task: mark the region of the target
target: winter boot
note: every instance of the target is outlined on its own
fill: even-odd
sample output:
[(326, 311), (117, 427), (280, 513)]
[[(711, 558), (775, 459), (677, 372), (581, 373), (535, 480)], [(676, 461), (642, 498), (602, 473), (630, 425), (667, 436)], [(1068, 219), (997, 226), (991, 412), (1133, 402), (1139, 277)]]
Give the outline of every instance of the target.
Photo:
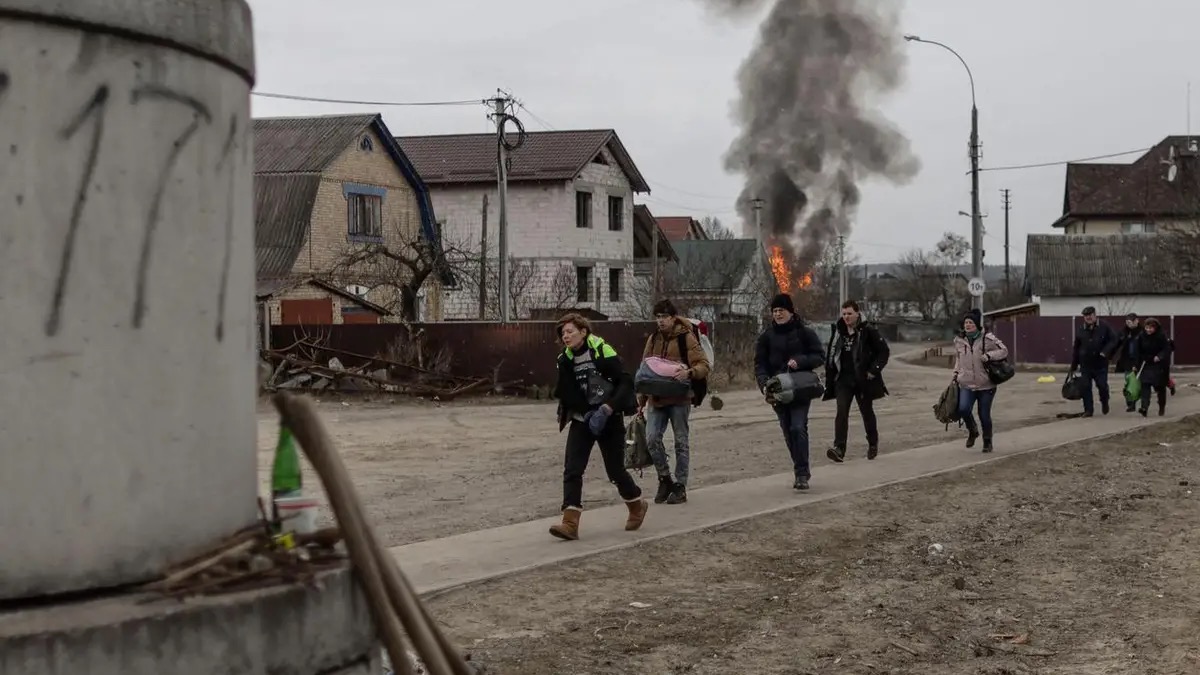
[(1141, 416), (1146, 417), (1148, 413), (1148, 407), (1140, 407), (1138, 411)]
[(827, 457), (832, 461), (836, 463), (843, 463), (846, 452), (845, 446), (833, 445), (827, 451)]
[(686, 488), (683, 484), (675, 483), (666, 503), (670, 505), (679, 504), (687, 503), (687, 495)]
[(968, 427), (968, 436), (965, 445), (966, 448), (973, 448), (979, 436), (978, 431), (972, 427)]
[(1166, 405), (1165, 401), (1160, 401), (1158, 404), (1158, 416), (1165, 416), (1165, 409)]
[(628, 510), (628, 515), (624, 530), (633, 531), (640, 528), (648, 511), (649, 503), (644, 499), (638, 498), (634, 500), (626, 501), (626, 505)]
[(579, 537), (579, 525), (581, 513), (581, 509), (573, 507), (567, 507), (562, 514), (562, 523), (551, 526), (549, 529), (550, 534), (558, 538), (565, 540), (577, 540)]
[(669, 476), (660, 476), (657, 490), (654, 499), (654, 503), (658, 504), (662, 504), (667, 501), (673, 490), (675, 484)]
[(1127, 412), (1134, 412), (1136, 408), (1136, 403), (1134, 402), (1127, 402), (1126, 411)]
[(1102, 400), (1101, 403), (1102, 415), (1108, 415), (1110, 411), (1110, 405), (1108, 400)]
[(809, 489), (809, 479), (801, 477), (797, 477), (794, 482), (793, 489), (799, 491), (805, 491)]
[(867, 454), (866, 456), (868, 460), (874, 460), (878, 455), (878, 444), (871, 444), (868, 448)]
[(983, 444), (982, 453), (989, 453), (993, 452), (993, 441), (991, 436), (983, 436)]

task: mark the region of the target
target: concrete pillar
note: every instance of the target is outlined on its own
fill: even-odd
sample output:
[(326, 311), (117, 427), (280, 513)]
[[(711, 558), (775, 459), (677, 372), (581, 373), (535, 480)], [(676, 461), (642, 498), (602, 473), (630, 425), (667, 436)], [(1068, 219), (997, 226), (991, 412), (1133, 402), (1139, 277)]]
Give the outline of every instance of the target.
[(245, 0), (0, 0), (0, 600), (118, 585), (143, 579), (255, 519), (254, 245), (249, 91), (253, 80), (251, 17)]

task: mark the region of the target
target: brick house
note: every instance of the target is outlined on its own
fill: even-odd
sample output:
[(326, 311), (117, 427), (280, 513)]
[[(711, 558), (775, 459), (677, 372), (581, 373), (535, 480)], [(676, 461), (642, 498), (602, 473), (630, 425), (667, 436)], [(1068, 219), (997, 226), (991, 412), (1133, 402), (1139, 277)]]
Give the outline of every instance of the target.
[(1183, 136), (1168, 136), (1132, 163), (1073, 163), (1066, 165), (1063, 213), (1051, 226), (1068, 235), (1151, 234), (1178, 227), (1195, 229), (1200, 216), (1200, 139)]
[[(375, 247), (416, 256), (414, 245), (424, 241), (438, 242), (434, 214), (426, 187), (378, 114), (254, 119), (256, 258), (260, 311), (268, 316), (271, 324), (290, 323), (320, 324), (377, 321), (399, 312), (404, 303), (397, 288), (410, 278), (411, 271), (389, 259), (365, 253)], [(439, 318), (442, 275), (429, 273), (414, 301), (419, 318)]]
[[(638, 313), (630, 288), (634, 281), (633, 195), (651, 190), (613, 129), (527, 132), (518, 147), (510, 152), (507, 194), (510, 298), (514, 319), (548, 315), (567, 308), (585, 309), (597, 316), (625, 319)], [(448, 319), (493, 318), (498, 317), (498, 215), (495, 134), (462, 134), (457, 135), (402, 137), (396, 139), (429, 188), (440, 219), (449, 264), (460, 284), (445, 290), (444, 316)], [(486, 256), (482, 253), (486, 222)], [(480, 282), (485, 287), (481, 304)]]

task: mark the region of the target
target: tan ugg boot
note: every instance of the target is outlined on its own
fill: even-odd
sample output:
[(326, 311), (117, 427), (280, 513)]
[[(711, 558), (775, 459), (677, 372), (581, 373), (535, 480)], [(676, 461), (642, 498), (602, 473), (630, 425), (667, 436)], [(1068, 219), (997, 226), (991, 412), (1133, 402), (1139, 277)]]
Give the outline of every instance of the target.
[(581, 513), (580, 509), (573, 507), (567, 507), (562, 514), (562, 522), (552, 526), (549, 529), (550, 534), (558, 538), (565, 540), (577, 540), (579, 537), (579, 525)]
[(638, 499), (627, 501), (628, 515), (624, 530), (631, 531), (639, 529), (643, 522), (648, 511), (649, 503), (646, 499), (638, 498)]

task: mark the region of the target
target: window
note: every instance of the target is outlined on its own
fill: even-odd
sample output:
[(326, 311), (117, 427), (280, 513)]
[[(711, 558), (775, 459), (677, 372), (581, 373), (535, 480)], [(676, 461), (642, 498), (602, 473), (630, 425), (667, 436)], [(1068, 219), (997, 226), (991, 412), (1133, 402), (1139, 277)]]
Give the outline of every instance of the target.
[(592, 225), (592, 194), (589, 192), (576, 191), (576, 224), (578, 228), (590, 228)]
[(609, 268), (609, 300), (612, 302), (619, 302), (621, 299), (621, 292), (623, 269), (619, 269)]
[(373, 151), (373, 143), (371, 137), (368, 135), (364, 135), (360, 141), (360, 145), (359, 146), (362, 151), (369, 152)]
[(1121, 224), (1121, 232), (1124, 234), (1151, 234), (1156, 232), (1156, 227), (1154, 223), (1131, 222), (1127, 222)]
[(577, 266), (576, 269), (577, 302), (586, 302), (590, 301), (590, 285), (592, 268), (584, 266)]
[(609, 230), (618, 232), (623, 230), (623, 220), (624, 210), (622, 197), (608, 196), (608, 220)]
[(382, 239), (382, 196), (373, 194), (349, 193), (346, 195), (348, 208), (348, 234), (350, 239), (355, 240), (377, 241)]

